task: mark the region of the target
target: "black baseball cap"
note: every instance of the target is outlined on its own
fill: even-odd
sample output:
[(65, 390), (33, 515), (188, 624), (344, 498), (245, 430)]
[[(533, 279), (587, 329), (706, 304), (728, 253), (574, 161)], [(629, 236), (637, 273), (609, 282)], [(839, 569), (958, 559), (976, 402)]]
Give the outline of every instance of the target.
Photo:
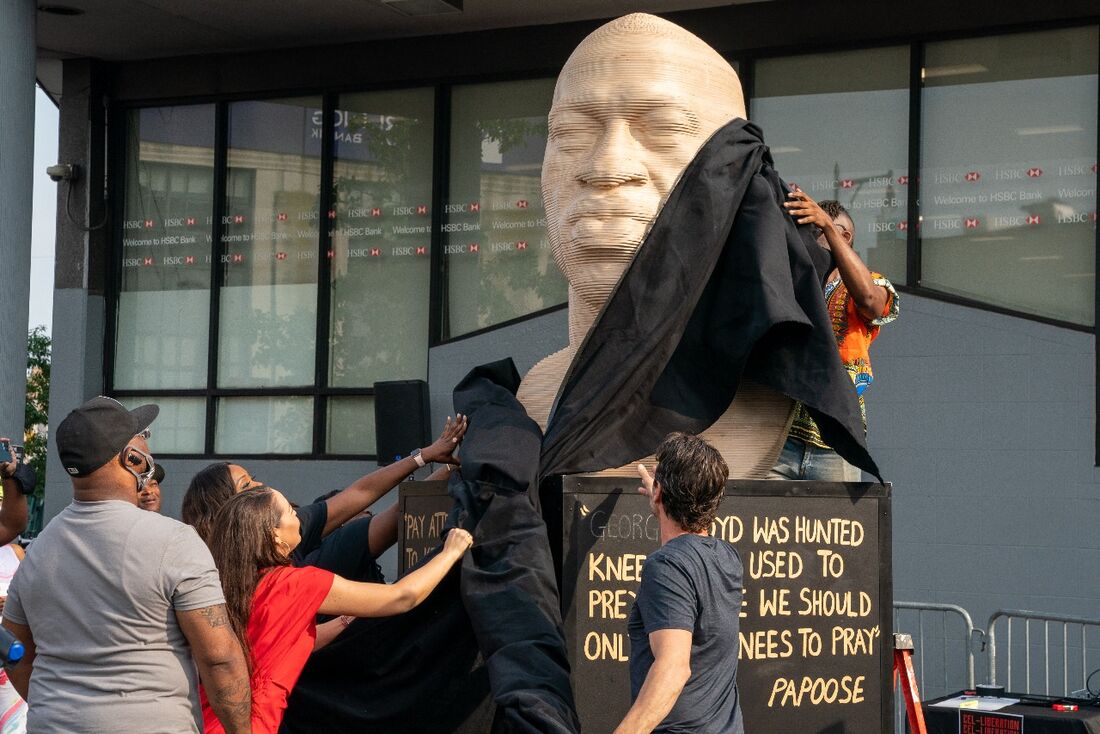
[(131, 411), (113, 398), (99, 396), (88, 401), (68, 414), (58, 427), (54, 438), (62, 464), (70, 475), (79, 477), (88, 475), (108, 462), (122, 451), (134, 436), (146, 429), (159, 414), (159, 406), (152, 404), (142, 405)]

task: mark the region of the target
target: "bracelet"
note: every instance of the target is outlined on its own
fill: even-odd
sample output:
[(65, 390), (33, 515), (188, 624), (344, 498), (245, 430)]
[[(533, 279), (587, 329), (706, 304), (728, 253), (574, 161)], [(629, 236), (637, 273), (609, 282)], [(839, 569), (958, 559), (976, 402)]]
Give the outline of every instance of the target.
[(338, 618), (342, 623), (345, 629), (350, 626), (350, 625), (355, 618), (350, 616), (345, 615)]
[(422, 449), (416, 449), (411, 455), (417, 465), (418, 468), (422, 468), (427, 464), (421, 454)]

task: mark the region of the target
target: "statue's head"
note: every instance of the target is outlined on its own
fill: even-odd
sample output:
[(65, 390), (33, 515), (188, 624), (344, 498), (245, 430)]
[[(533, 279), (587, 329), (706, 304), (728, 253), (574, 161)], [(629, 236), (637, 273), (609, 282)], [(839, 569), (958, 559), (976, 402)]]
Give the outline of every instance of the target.
[(592, 312), (599, 311), (634, 254), (666, 196), (702, 144), (720, 127), (735, 117), (746, 117), (738, 74), (715, 50), (681, 27), (649, 14), (631, 14), (607, 23), (585, 38), (568, 59), (557, 81), (549, 121), (549, 140), (543, 165), (542, 186), (550, 242), (555, 259), (570, 283), (571, 299), (579, 297)]

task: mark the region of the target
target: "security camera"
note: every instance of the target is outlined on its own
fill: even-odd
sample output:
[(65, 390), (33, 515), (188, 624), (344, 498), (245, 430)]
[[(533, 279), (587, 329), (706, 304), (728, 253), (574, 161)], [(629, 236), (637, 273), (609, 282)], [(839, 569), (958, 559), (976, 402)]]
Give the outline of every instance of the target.
[(74, 164), (59, 164), (50, 166), (46, 170), (46, 174), (55, 182), (68, 181), (73, 182), (78, 179), (80, 170), (78, 165)]

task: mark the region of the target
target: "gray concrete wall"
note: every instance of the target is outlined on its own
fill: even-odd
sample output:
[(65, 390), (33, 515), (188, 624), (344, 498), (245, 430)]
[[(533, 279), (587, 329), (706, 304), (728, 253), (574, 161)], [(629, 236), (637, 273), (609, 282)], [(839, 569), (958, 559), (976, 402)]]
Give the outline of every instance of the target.
[(1100, 618), (1100, 471), (1094, 467), (1094, 366), (1093, 335), (903, 294), (899, 320), (883, 329), (871, 352), (876, 381), (867, 394), (870, 447), (886, 478), (894, 484), (894, 599), (958, 604), (971, 611), (976, 625), (984, 628), (991, 612), (1007, 607)]
[(453, 415), (452, 389), (475, 366), (508, 357), (512, 358), (522, 376), (538, 361), (568, 344), (568, 311), (562, 309), (541, 316), (479, 335), (457, 340), (431, 349), (429, 356), (429, 384), (433, 424), (439, 424), (448, 415)]

